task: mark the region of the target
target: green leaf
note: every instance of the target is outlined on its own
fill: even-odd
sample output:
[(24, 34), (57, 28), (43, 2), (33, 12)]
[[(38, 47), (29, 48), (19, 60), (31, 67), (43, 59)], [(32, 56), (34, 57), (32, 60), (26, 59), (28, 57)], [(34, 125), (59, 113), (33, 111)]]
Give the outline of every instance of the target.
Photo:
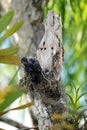
[(21, 64), (20, 57), (18, 56), (5, 55), (1, 56), (0, 54), (0, 63), (6, 63), (4, 64), (8, 63), (6, 64), (12, 64), (16, 65), (21, 66)]
[(5, 114), (10, 111), (17, 110), (21, 110), (31, 106), (35, 104), (32, 102), (30, 103), (29, 103), (22, 105), (18, 107), (13, 108), (3, 112), (0, 112), (0, 116), (4, 115)]
[(81, 105), (77, 107), (76, 110), (77, 111), (78, 111), (82, 108), (84, 107)]
[(78, 97), (80, 88), (77, 88), (75, 92), (76, 97), (75, 98), (75, 104), (76, 106), (78, 99), (77, 101)]
[(6, 39), (18, 30), (19, 30), (19, 29), (23, 24), (25, 22), (22, 21), (20, 21), (18, 22), (8, 29), (4, 35), (0, 38), (0, 43)]
[(1, 104), (0, 105), (0, 111), (3, 111), (5, 109), (18, 98), (23, 94), (23, 92), (19, 90), (15, 91), (13, 91), (7, 95), (3, 103)]
[(17, 46), (13, 46), (5, 49), (1, 49), (0, 52), (0, 56), (3, 55), (1, 56), (6, 55), (13, 55), (19, 51), (19, 47)]
[(75, 105), (73, 99), (70, 94), (66, 93), (70, 99), (71, 102), (73, 106)]
[(11, 11), (5, 14), (5, 15), (1, 17), (0, 22), (0, 33), (5, 29), (6, 29), (7, 26), (11, 21), (14, 15), (14, 11)]

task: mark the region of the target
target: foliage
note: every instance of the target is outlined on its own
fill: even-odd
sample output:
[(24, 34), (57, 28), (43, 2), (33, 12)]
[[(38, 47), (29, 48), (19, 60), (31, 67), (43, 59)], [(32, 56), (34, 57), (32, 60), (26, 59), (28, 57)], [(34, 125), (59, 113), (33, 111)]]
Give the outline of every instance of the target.
[[(23, 91), (20, 91), (20, 90), (14, 90), (13, 88), (12, 91), (9, 92), (9, 94), (7, 94), (4, 91), (2, 95), (2, 103), (0, 103), (0, 116), (4, 115), (5, 114), (10, 111), (19, 110), (32, 106), (33, 105), (33, 102), (22, 105), (18, 107), (12, 108), (5, 111), (3, 111), (6, 108), (12, 103), (19, 97), (23, 94)], [(13, 90), (14, 90), (14, 91)], [(3, 101), (4, 100), (4, 101)]]
[[(8, 84), (6, 88), (5, 85), (3, 89), (2, 89), (0, 84), (0, 117), (5, 114), (11, 111), (24, 109), (25, 108), (32, 106), (33, 105), (32, 101), (31, 103), (26, 103), (28, 104), (21, 105), (17, 107), (9, 109), (8, 108), (11, 104), (23, 94), (23, 91), (19, 90), (18, 87), (19, 86), (9, 86), (11, 82), (12, 80), (11, 78), (10, 81), (9, 85)], [(20, 21), (16, 23), (10, 27), (8, 28), (9, 23), (11, 22), (14, 15), (14, 11), (11, 11), (7, 13), (0, 19), (0, 45), (2, 45), (5, 40), (18, 30), (19, 30), (21, 26), (22, 26), (24, 22), (22, 21)], [(17, 46), (10, 46), (10, 47), (2, 49), (0, 49), (0, 63), (8, 64), (21, 66), (21, 64), (19, 56), (15, 55), (19, 51), (19, 47)], [(11, 66), (10, 68), (6, 67), (10, 70), (10, 74), (11, 72)], [(2, 71), (1, 74), (3, 74)], [(4, 80), (6, 80), (5, 77)], [(5, 67), (4, 70), (5, 72)]]
[[(23, 21), (20, 21), (16, 23), (12, 26), (8, 28), (7, 28), (10, 22), (11, 22), (14, 15), (14, 11), (11, 11), (7, 13), (0, 19), (0, 33), (1, 33), (0, 37), (1, 35), (0, 39), (0, 43), (1, 45), (3, 41), (4, 41), (10, 36), (18, 30), (19, 30), (19, 28), (23, 25)], [(2, 114), (4, 110), (12, 103), (24, 93), (22, 92), (19, 90), (18, 90), (15, 88), (8, 86), (3, 89), (0, 88), (0, 111)], [(15, 55), (14, 57), (14, 53), (15, 54), (19, 51), (19, 47), (17, 46), (11, 46), (11, 47), (3, 49), (0, 49), (0, 63), (4, 63), (18, 65), (20, 66), (21, 65), (20, 60), (20, 58), (19, 57)], [(3, 36), (2, 34), (3, 32)]]
[(8, 87), (7, 87), (2, 90), (0, 90), (1, 97), (0, 98), (0, 112), (4, 110), (5, 109), (18, 98), (23, 94), (23, 92), (18, 90), (14, 88)]
[[(84, 115), (87, 110), (87, 107), (81, 104), (84, 102), (86, 103), (87, 91), (87, 80), (86, 82), (87, 76), (87, 52), (86, 54), (87, 46), (87, 6), (87, 1), (85, 0), (50, 0), (47, 6), (45, 7), (44, 12), (44, 17), (50, 9), (55, 11), (56, 13), (60, 13), (62, 18), (62, 25), (63, 41), (65, 53), (65, 59), (62, 75), (63, 83), (66, 87), (66, 89), (70, 89), (70, 90), (67, 94), (70, 99), (69, 103), (68, 105), (71, 111), (70, 112), (71, 117), (76, 128), (78, 127), (81, 120), (85, 118)], [(85, 90), (80, 84), (85, 81)], [(73, 81), (73, 86), (72, 84)], [(70, 84), (72, 85), (69, 85)]]
[[(66, 95), (67, 95), (69, 99), (68, 99), (69, 101), (67, 105), (68, 105), (68, 107), (69, 111), (68, 116), (66, 112), (62, 114), (55, 113), (52, 117), (56, 120), (60, 121), (60, 123), (53, 126), (53, 130), (58, 130), (56, 129), (64, 130), (62, 129), (73, 130), (82, 130), (82, 129), (86, 130), (87, 128), (86, 123), (87, 125), (87, 118), (86, 114), (87, 110), (87, 102), (86, 98), (87, 92), (83, 92), (82, 90), (84, 86), (85, 82), (83, 82), (80, 86), (76, 86), (72, 81), (68, 86), (68, 89)], [(69, 87), (72, 88), (72, 89), (73, 90), (71, 94), (70, 91)], [(82, 119), (84, 121), (82, 125), (81, 123)], [(82, 99), (82, 103), (81, 101)], [(62, 124), (61, 122), (62, 120)]]
[[(14, 15), (14, 11), (11, 11), (7, 13), (0, 19), (0, 33), (5, 32), (3, 36), (0, 37), (0, 44), (10, 36), (14, 33), (23, 25), (23, 21), (18, 22), (12, 26), (8, 29), (7, 28), (8, 24), (11, 22)], [(18, 46), (12, 46), (12, 47), (4, 49), (1, 49), (0, 52), (0, 63), (5, 63), (12, 64), (21, 65), (20, 60), (21, 59), (17, 56), (11, 56), (18, 52), (19, 48)]]
[[(87, 106), (86, 99), (85, 95), (87, 95), (87, 92), (82, 92), (83, 84), (83, 83), (78, 87), (73, 83), (71, 83), (70, 86), (71, 87), (73, 88), (73, 93), (71, 94), (70, 95), (68, 91), (67, 94), (69, 98), (69, 100), (68, 105), (70, 110), (69, 115), (70, 113), (70, 118), (71, 118), (75, 128), (78, 129), (80, 124), (81, 120), (84, 119), (84, 123), (85, 125), (86, 118), (85, 113), (87, 110)], [(82, 99), (82, 104), (81, 102)]]

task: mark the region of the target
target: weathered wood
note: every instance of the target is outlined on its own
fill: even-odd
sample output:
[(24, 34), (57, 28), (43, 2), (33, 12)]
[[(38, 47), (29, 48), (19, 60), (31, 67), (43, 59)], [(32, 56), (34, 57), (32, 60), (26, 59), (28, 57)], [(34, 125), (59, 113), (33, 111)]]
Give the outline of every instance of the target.
[(60, 77), (63, 61), (63, 57), (64, 55), (62, 43), (62, 30), (60, 14), (59, 16), (51, 11), (49, 11), (47, 17), (45, 27), (45, 33), (39, 46), (39, 48), (37, 51), (37, 59), (35, 58), (29, 58), (31, 57), (25, 58), (27, 57), (22, 58), (22, 62), (24, 66), (25, 72), (25, 77), (22, 79), (21, 80), (19, 85), (21, 89), (25, 84), (26, 88), (25, 91), (28, 95), (29, 93), (33, 99), (35, 103), (35, 114), (38, 121), (38, 126), (40, 130), (51, 130), (52, 126), (53, 125), (60, 122), (61, 124), (61, 121), (57, 121), (56, 119), (53, 119), (53, 114), (62, 114), (66, 112), (67, 112), (66, 102), (65, 101), (61, 83), (60, 79), (61, 75)]

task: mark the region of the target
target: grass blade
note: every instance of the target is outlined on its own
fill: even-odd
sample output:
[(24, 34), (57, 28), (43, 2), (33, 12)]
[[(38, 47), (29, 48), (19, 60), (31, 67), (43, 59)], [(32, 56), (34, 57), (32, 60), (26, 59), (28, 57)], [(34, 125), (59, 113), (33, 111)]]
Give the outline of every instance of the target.
[(71, 102), (73, 106), (75, 105), (72, 97), (70, 96), (72, 95), (67, 94), (69, 93), (66, 93), (70, 99)]

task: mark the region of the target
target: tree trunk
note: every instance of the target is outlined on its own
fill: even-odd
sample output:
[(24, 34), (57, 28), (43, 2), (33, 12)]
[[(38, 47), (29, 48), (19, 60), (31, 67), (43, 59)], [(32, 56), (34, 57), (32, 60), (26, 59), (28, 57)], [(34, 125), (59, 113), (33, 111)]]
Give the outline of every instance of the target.
[[(29, 58), (23, 57), (22, 60), (21, 60), (24, 66), (25, 72), (25, 76), (24, 78), (20, 80), (20, 84), (19, 85), (20, 89), (24, 87), (22, 86), (26, 86), (25, 92), (29, 95), (31, 95), (31, 96), (34, 101), (36, 110), (34, 111), (37, 119), (38, 120), (38, 124), (39, 130), (51, 130), (54, 125), (59, 124), (60, 124), (60, 128), (61, 127), (67, 115), (67, 108), (63, 91), (60, 79), (60, 74), (61, 68), (59, 71), (58, 67), (61, 67), (64, 53), (62, 50), (63, 46), (61, 44), (62, 40), (61, 31), (62, 29), (61, 24), (60, 15), (55, 14), (51, 11), (48, 12), (50, 13), (48, 13), (45, 25), (45, 32), (41, 42), (39, 46), (39, 48), (37, 52), (37, 59), (28, 57)], [(62, 117), (63, 116), (64, 120), (62, 121), (61, 119), (57, 120), (58, 119), (53, 118), (54, 114), (59, 115)], [(54, 66), (57, 62), (57, 70), (56, 69)], [(51, 50), (52, 47), (56, 47), (55, 46), (57, 47)], [(54, 64), (51, 64), (51, 60), (52, 62), (54, 61)], [(56, 54), (55, 61), (54, 60), (54, 57)], [(57, 73), (54, 71), (58, 71), (58, 73)], [(57, 74), (55, 77), (55, 73)], [(59, 51), (58, 52), (58, 53), (55, 52)], [(48, 59), (49, 56), (49, 61)], [(58, 42), (59, 40), (59, 44)]]
[(47, 4), (48, 0), (3, 0), (1, 1), (0, 2), (1, 12), (0, 14), (4, 13), (9, 10), (14, 10), (15, 12), (15, 17), (13, 19), (13, 23), (20, 20), (24, 20), (25, 23), (24, 24), (22, 28), (18, 32), (14, 34), (14, 43), (18, 44), (20, 47), (20, 51), (19, 53), (20, 57), (33, 55), (34, 56), (39, 43), (40, 43), (41, 39), (43, 35), (44, 30), (42, 22), (43, 20), (43, 10), (45, 5)]
[[(44, 33), (44, 28), (42, 24), (43, 20), (43, 9), (45, 5), (46, 3), (47, 5), (48, 0), (2, 0), (1, 2), (0, 0), (0, 4), (2, 12), (0, 14), (1, 16), (3, 12), (4, 12), (12, 9), (15, 10), (15, 16), (13, 20), (13, 23), (20, 20), (24, 20), (25, 23), (24, 24), (22, 28), (16, 33), (14, 35), (13, 41), (20, 46), (20, 50), (19, 55), (20, 57), (29, 56), (35, 56), (37, 48), (41, 40)], [(38, 84), (33, 83), (29, 78), (30, 77), (23, 78), (27, 80), (27, 82), (23, 80), (22, 81), (24, 82), (20, 82), (20, 87), (24, 86), (23, 85), (22, 83), (25, 83), (27, 87), (28, 91), (27, 94), (30, 95), (31, 93), (31, 97), (34, 99), (35, 105), (35, 110), (34, 112), (36, 116), (38, 123), (39, 129), (42, 130), (47, 130), (51, 129), (52, 125), (56, 124), (57, 123), (61, 121), (54, 120), (52, 116), (56, 113), (58, 114), (60, 113), (62, 114), (67, 111), (66, 106), (66, 104), (64, 100), (64, 96), (62, 92), (60, 81), (55, 81), (57, 80), (53, 77), (51, 78), (44, 72), (45, 75), (48, 76), (49, 81), (42, 75), (40, 75), (41, 79), (41, 82)], [(30, 81), (33, 85), (33, 89), (34, 87), (35, 91), (32, 91), (32, 89), (31, 85), (29, 86)], [(47, 88), (41, 87), (43, 83), (44, 83)], [(55, 95), (52, 97), (50, 96)], [(51, 22), (51, 19), (50, 20)], [(46, 91), (47, 90), (49, 91)]]
[[(42, 23), (43, 21), (43, 17), (44, 19), (43, 15), (44, 11), (43, 13), (44, 6), (48, 3), (49, 0), (1, 0), (0, 3), (0, 16), (1, 16), (6, 13), (6, 12), (10, 10), (14, 10), (15, 11), (15, 15), (13, 19), (13, 23), (12, 21), (11, 24), (15, 23), (17, 21), (23, 20), (24, 22), (24, 24), (22, 28), (17, 32), (13, 35), (13, 44), (18, 44), (20, 47), (19, 55), (20, 57), (27, 56), (35, 56), (36, 50), (40, 42), (44, 32), (44, 28)], [(31, 110), (31, 115), (33, 120), (34, 120), (34, 124), (36, 124), (35, 122), (37, 122), (34, 118), (32, 111)], [(21, 73), (20, 76), (23, 77), (22, 74), (24, 73), (20, 72)]]

